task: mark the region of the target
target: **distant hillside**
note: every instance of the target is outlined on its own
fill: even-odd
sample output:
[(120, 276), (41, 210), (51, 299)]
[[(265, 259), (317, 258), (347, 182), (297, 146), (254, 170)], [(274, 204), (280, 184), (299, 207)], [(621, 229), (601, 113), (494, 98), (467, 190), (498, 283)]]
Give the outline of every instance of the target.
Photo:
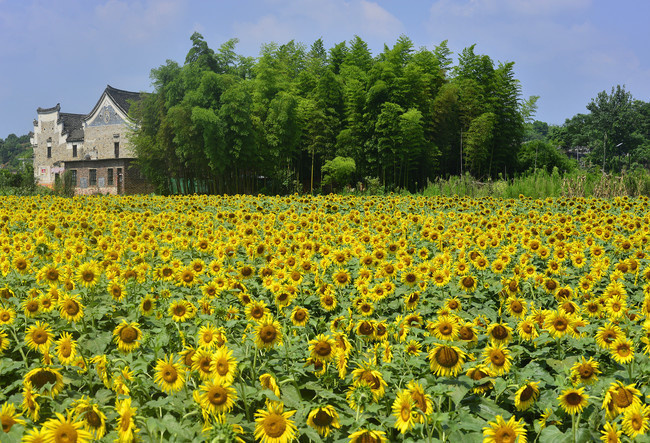
[(5, 169), (10, 169), (15, 170), (19, 168), (21, 164), (32, 157), (32, 150), (29, 135), (16, 136), (15, 134), (9, 134), (6, 139), (0, 139), (0, 168)]

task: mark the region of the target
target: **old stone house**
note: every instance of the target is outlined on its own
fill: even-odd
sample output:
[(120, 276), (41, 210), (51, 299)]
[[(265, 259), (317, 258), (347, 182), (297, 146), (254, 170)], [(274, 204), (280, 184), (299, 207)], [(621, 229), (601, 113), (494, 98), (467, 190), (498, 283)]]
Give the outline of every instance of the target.
[(58, 178), (63, 178), (63, 173), (69, 170), (76, 194), (130, 194), (151, 192), (153, 188), (142, 175), (134, 162), (135, 157), (128, 140), (128, 134), (132, 124), (128, 116), (129, 108), (133, 102), (140, 100), (140, 93), (120, 90), (108, 85), (89, 114), (62, 113), (59, 104), (51, 108), (37, 108), (38, 118), (34, 120), (33, 136), (31, 140), (34, 151), (34, 174), (39, 184), (52, 187)]

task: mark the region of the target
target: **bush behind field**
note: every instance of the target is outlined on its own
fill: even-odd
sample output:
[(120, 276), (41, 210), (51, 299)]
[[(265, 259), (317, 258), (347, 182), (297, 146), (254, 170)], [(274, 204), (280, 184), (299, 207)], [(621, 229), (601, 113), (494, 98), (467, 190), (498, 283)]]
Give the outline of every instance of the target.
[(447, 179), (439, 179), (429, 184), (422, 194), (426, 196), (450, 196), (454, 195), (476, 197), (516, 198), (521, 195), (533, 198), (564, 197), (593, 197), (606, 198), (626, 196), (650, 196), (650, 172), (640, 169), (615, 175), (596, 172), (577, 171), (560, 175), (556, 167), (551, 174), (541, 168), (531, 174), (508, 180), (502, 179), (494, 181), (481, 182), (475, 179), (468, 174), (464, 176), (454, 176)]

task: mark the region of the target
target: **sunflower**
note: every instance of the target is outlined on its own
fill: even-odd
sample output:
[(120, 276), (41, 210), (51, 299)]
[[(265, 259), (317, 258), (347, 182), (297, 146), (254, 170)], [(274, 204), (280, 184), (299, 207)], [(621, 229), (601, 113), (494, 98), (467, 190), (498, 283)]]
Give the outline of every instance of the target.
[(131, 398), (129, 397), (122, 400), (117, 400), (115, 406), (116, 411), (119, 416), (117, 420), (118, 437), (120, 442), (130, 442), (134, 441), (139, 430), (136, 426), (135, 416), (137, 409), (131, 405)]
[(460, 331), (460, 328), (456, 319), (452, 317), (448, 316), (439, 316), (436, 322), (429, 325), (427, 325), (427, 329), (432, 332), (435, 337), (442, 340), (453, 340), (457, 339)]
[(10, 307), (0, 307), (0, 325), (9, 325), (13, 323), (16, 317), (16, 315), (15, 310)]
[(486, 365), (480, 364), (475, 367), (470, 368), (467, 372), (466, 375), (473, 380), (475, 384), (472, 390), (475, 393), (479, 394), (483, 394), (493, 388), (493, 384), (491, 380), (478, 384), (476, 382), (485, 378), (491, 377), (494, 375), (490, 369)]
[(527, 309), (527, 302), (522, 298), (514, 295), (510, 295), (506, 300), (506, 306), (508, 313), (512, 316), (516, 318), (522, 318), (526, 315)]
[(620, 337), (611, 344), (610, 349), (611, 354), (613, 359), (617, 362), (621, 364), (625, 364), (630, 362), (634, 360), (634, 348), (632, 340), (628, 339), (624, 337)]
[(112, 299), (118, 302), (122, 301), (126, 297), (127, 293), (125, 285), (119, 281), (115, 280), (111, 280), (107, 286), (107, 292), (111, 295)]
[(138, 348), (142, 339), (142, 333), (139, 328), (139, 324), (135, 322), (129, 323), (124, 319), (113, 331), (114, 339), (121, 351), (125, 353), (129, 353)]
[(412, 428), (418, 421), (419, 414), (410, 393), (406, 390), (404, 390), (399, 392), (392, 406), (393, 415), (396, 417), (396, 422), (394, 426), (397, 429), (403, 434)]
[(371, 430), (367, 429), (361, 429), (356, 431), (348, 436), (350, 443), (385, 443), (388, 441), (385, 436), (386, 435), (384, 431)]
[(602, 406), (606, 411), (609, 418), (615, 417), (630, 408), (641, 404), (640, 395), (641, 397), (641, 392), (636, 388), (634, 384), (626, 385), (619, 381), (615, 381), (610, 386), (605, 394)]
[(515, 394), (515, 406), (519, 411), (523, 411), (528, 409), (539, 397), (539, 382), (528, 382), (518, 390)]
[(199, 397), (201, 407), (207, 412), (213, 415), (216, 415), (230, 412), (233, 407), (237, 397), (235, 389), (228, 384), (210, 381), (207, 381), (200, 386)]
[(273, 391), (276, 397), (280, 397), (281, 393), (275, 377), (268, 373), (266, 373), (259, 376), (259, 380), (261, 385), (263, 389), (267, 389)]
[(106, 432), (106, 416), (100, 409), (99, 405), (82, 396), (80, 399), (73, 402), (73, 410), (82, 421), (84, 429), (93, 435), (93, 439), (100, 440), (102, 439)]
[(650, 427), (650, 406), (638, 404), (627, 409), (624, 413), (622, 424), (623, 430), (627, 436), (633, 439), (641, 435), (645, 435)]
[(606, 422), (601, 433), (601, 440), (605, 443), (620, 443), (621, 440), (620, 437), (622, 433), (622, 430), (619, 430), (616, 423)]
[(329, 335), (320, 334), (309, 342), (309, 347), (310, 357), (315, 360), (323, 361), (328, 361), (333, 358), (336, 347), (336, 343), (334, 339)]
[(224, 344), (225, 342), (225, 332), (222, 328), (218, 328), (212, 324), (208, 324), (200, 327), (198, 333), (198, 346), (202, 348), (213, 349), (219, 346), (219, 343)]
[(424, 389), (421, 384), (418, 383), (411, 379), (407, 385), (407, 389), (413, 401), (415, 406), (419, 409), (420, 413), (418, 415), (417, 419), (420, 423), (424, 423), (426, 417), (428, 417), (433, 411), (433, 403), (431, 397), (425, 393)]
[(37, 321), (35, 325), (30, 326), (25, 333), (25, 341), (28, 347), (33, 350), (37, 350), (42, 353), (46, 353), (49, 349), (53, 340), (52, 330), (48, 324), (44, 322)]
[(335, 273), (334, 273), (332, 277), (334, 282), (337, 286), (342, 287), (346, 286), (350, 283), (351, 279), (350, 275), (348, 271), (344, 269), (340, 269)]
[(61, 317), (65, 319), (69, 322), (78, 322), (82, 318), (84, 314), (83, 309), (84, 307), (79, 300), (79, 294), (67, 294), (59, 300), (59, 313)]
[(307, 309), (297, 306), (295, 306), (291, 314), (291, 321), (294, 326), (305, 326), (309, 319), (309, 312)]
[(229, 384), (234, 381), (234, 377), (237, 372), (238, 366), (238, 362), (233, 356), (232, 350), (229, 349), (225, 346), (221, 346), (212, 356), (210, 366), (210, 371), (216, 382), (225, 384)]
[(282, 344), (282, 329), (280, 323), (273, 319), (272, 315), (267, 315), (261, 320), (255, 328), (255, 342), (258, 348), (269, 349), (273, 348), (274, 346)]
[(156, 299), (150, 294), (148, 294), (141, 300), (139, 308), (141, 313), (146, 316), (152, 315), (156, 307)]
[(185, 385), (185, 369), (180, 364), (174, 356), (170, 355), (167, 357), (162, 359), (158, 359), (155, 369), (154, 380), (164, 392), (170, 393), (170, 394), (180, 390)]
[(269, 309), (264, 301), (253, 301), (246, 306), (245, 311), (246, 319), (254, 321), (260, 321), (263, 317), (269, 313)]
[(515, 442), (518, 438), (520, 443), (526, 443), (526, 432), (525, 423), (522, 423), (522, 419), (518, 420), (513, 416), (506, 422), (501, 415), (497, 415), (494, 422), (488, 422), (488, 426), (483, 428), (484, 443), (490, 443)]
[(2, 405), (0, 412), (0, 423), (2, 426), (2, 431), (5, 433), (9, 433), (14, 424), (18, 424), (24, 426), (26, 422), (18, 416), (14, 404), (6, 402)]
[(33, 318), (37, 316), (40, 312), (40, 305), (39, 298), (35, 297), (30, 297), (23, 301), (22, 306), (24, 314), (28, 318)]
[(495, 375), (502, 375), (510, 371), (511, 363), (510, 351), (502, 344), (490, 344), (484, 349), (483, 354), (485, 363)]
[(387, 385), (381, 373), (373, 368), (377, 366), (371, 361), (367, 361), (358, 364), (358, 367), (352, 373), (353, 385), (356, 385), (360, 383), (365, 383), (370, 387), (374, 400), (376, 401), (385, 395), (385, 389)]
[(66, 417), (60, 413), (56, 413), (56, 418), (52, 418), (45, 422), (43, 426), (45, 430), (44, 432), (46, 441), (57, 442), (73, 442), (82, 443), (89, 442), (93, 439), (93, 435), (85, 429), (83, 429), (84, 425), (82, 421), (77, 421), (69, 411)]
[(624, 333), (621, 328), (617, 325), (610, 322), (599, 328), (595, 336), (596, 342), (598, 346), (605, 349), (609, 349), (614, 341), (615, 341), (619, 338), (624, 337)]
[(9, 346), (9, 342), (7, 334), (2, 330), (0, 330), (0, 356)]
[(22, 440), (23, 443), (46, 443), (46, 429), (42, 427), (40, 428), (35, 428), (27, 431), (25, 435), (23, 435)]
[(76, 350), (77, 344), (70, 333), (66, 332), (62, 332), (59, 338), (56, 342), (55, 352), (57, 357), (62, 365), (68, 365), (72, 364), (76, 357)]
[(583, 355), (580, 361), (576, 362), (571, 369), (571, 379), (574, 385), (577, 385), (581, 383), (592, 384), (598, 380), (598, 375), (602, 372), (598, 369), (599, 363), (591, 357), (587, 361)]
[(198, 371), (201, 380), (205, 380), (213, 377), (212, 365), (213, 355), (211, 351), (203, 348), (199, 348), (193, 353), (192, 358), (192, 362), (191, 369), (194, 371)]
[(191, 266), (187, 266), (181, 270), (177, 273), (176, 278), (177, 282), (181, 285), (187, 287), (191, 287), (200, 282), (196, 277), (197, 277), (194, 270)]
[(502, 344), (507, 345), (512, 339), (512, 328), (508, 324), (502, 323), (494, 323), (488, 326), (487, 333), (491, 343), (496, 344)]
[(76, 279), (85, 287), (92, 287), (98, 282), (101, 272), (101, 268), (97, 262), (92, 261), (90, 262), (86, 262), (80, 265), (77, 271), (76, 275)]
[(307, 424), (316, 430), (321, 436), (326, 438), (331, 433), (333, 428), (339, 429), (341, 426), (339, 422), (339, 415), (334, 407), (330, 405), (325, 405), (312, 410), (309, 414), (307, 420)]
[(169, 315), (171, 316), (173, 321), (178, 322), (182, 322), (187, 320), (192, 317), (192, 308), (190, 308), (188, 301), (184, 300), (178, 300), (170, 303), (168, 310)]
[(584, 408), (587, 404), (589, 396), (584, 393), (584, 387), (579, 388), (569, 388), (562, 391), (558, 399), (563, 410), (568, 414), (572, 414), (581, 413)]
[(326, 293), (320, 295), (320, 304), (323, 309), (327, 311), (331, 311), (335, 309), (338, 303), (337, 299), (333, 293), (326, 292)]
[(465, 361), (466, 355), (459, 347), (449, 345), (435, 344), (435, 346), (429, 351), (428, 356), (430, 364), (430, 369), (438, 376), (450, 376), (455, 377), (461, 369)]
[(23, 400), (21, 406), (23, 414), (24, 414), (31, 418), (33, 422), (38, 422), (40, 415), (40, 406), (37, 400), (40, 396), (39, 394), (35, 392), (32, 386), (23, 386)]
[(254, 437), (262, 443), (287, 443), (296, 439), (297, 429), (295, 424), (291, 418), (297, 411), (290, 411), (284, 412), (284, 405), (280, 402), (269, 402), (266, 409), (259, 409), (255, 414), (255, 420), (256, 424)]
[(549, 334), (555, 338), (560, 338), (569, 333), (571, 329), (570, 327), (573, 320), (571, 315), (561, 310), (551, 311), (545, 318), (544, 323), (544, 327), (549, 333)]
[(459, 280), (459, 288), (469, 293), (474, 291), (477, 287), (477, 282), (475, 278), (470, 275), (461, 276)]

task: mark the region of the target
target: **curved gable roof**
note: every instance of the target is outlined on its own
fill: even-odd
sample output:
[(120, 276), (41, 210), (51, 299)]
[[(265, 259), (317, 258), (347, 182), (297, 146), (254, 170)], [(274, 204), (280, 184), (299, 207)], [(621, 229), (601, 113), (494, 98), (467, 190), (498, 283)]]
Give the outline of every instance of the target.
[(107, 84), (107, 86), (94, 107), (83, 119), (88, 120), (98, 109), (105, 97), (108, 96), (114, 104), (118, 107), (120, 111), (127, 115), (132, 103), (132, 102), (141, 100), (142, 95), (138, 92), (127, 91), (114, 88)]

